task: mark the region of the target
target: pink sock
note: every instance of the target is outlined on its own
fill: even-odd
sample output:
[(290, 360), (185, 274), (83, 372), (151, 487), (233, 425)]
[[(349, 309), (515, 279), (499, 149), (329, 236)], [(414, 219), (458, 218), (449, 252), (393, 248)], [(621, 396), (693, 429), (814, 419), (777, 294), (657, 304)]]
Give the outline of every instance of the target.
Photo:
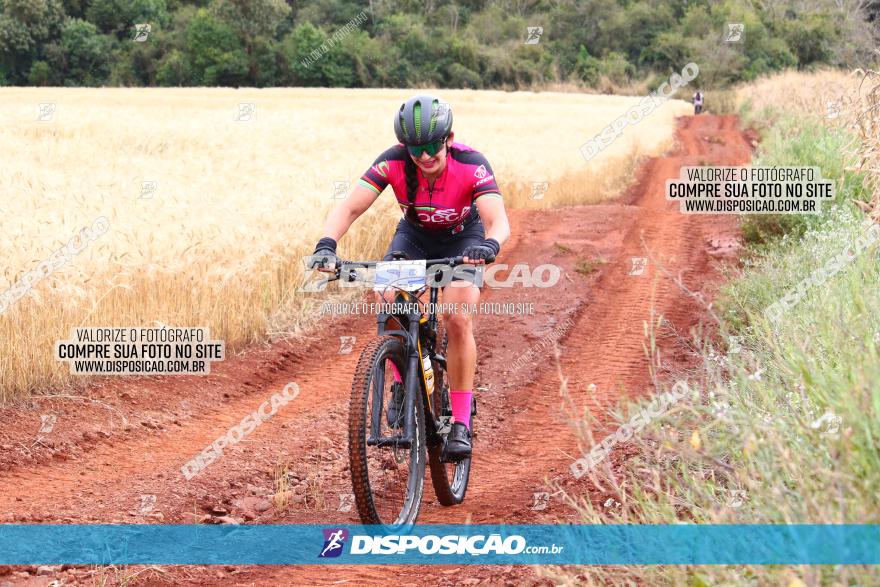
[(396, 366), (393, 362), (389, 360), (387, 362), (391, 367), (393, 373), (394, 381), (397, 382), (401, 382), (402, 378)]
[(454, 422), (463, 422), (467, 428), (470, 429), (470, 421), (472, 394), (472, 390), (450, 390), (450, 399)]

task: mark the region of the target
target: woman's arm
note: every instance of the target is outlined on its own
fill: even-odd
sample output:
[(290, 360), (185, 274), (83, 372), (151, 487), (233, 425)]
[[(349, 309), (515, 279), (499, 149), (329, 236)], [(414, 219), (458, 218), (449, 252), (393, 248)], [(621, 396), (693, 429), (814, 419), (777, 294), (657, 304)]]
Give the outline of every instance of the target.
[(324, 225), (322, 236), (331, 238), (337, 241), (346, 233), (355, 220), (365, 212), (377, 199), (376, 192), (360, 184), (356, 184), (346, 199), (339, 202), (329, 214)]
[(479, 215), (482, 220), (485, 227), (485, 239), (493, 238), (501, 245), (510, 238), (510, 228), (504, 205), (503, 199), (499, 195), (491, 194), (487, 194), (478, 198), (475, 202)]

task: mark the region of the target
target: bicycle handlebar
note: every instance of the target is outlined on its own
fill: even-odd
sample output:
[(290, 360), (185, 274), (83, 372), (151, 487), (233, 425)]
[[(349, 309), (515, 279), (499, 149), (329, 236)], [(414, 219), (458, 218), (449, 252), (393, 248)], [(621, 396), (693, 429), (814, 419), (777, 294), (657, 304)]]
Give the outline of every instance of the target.
[[(341, 272), (343, 267), (348, 266), (349, 272), (347, 281), (351, 282), (355, 281), (357, 276), (355, 268), (373, 268), (380, 262), (374, 261), (361, 262), (357, 261), (345, 261), (340, 259), (332, 277), (330, 277), (325, 281), (329, 282), (341, 279)], [(464, 256), (451, 257), (425, 260), (426, 267), (430, 267), (436, 265), (446, 265), (452, 267), (468, 264), (463, 261)], [(490, 263), (495, 260), (495, 256), (491, 254), (489, 258), (485, 259), (486, 263)]]

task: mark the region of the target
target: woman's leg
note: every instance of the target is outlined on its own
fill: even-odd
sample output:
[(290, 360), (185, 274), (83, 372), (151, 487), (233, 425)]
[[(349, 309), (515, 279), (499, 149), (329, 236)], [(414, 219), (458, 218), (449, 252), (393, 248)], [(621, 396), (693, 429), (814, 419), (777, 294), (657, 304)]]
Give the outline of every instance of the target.
[(465, 308), (474, 308), (479, 301), (481, 291), (474, 285), (465, 281), (455, 281), (444, 287), (442, 301), (444, 305), (449, 304), (458, 311), (445, 314), (443, 318), (448, 338), (447, 357), (448, 372), (450, 384), (450, 397), (452, 404), (454, 421), (463, 423), (470, 429), (470, 409), (476, 363), (477, 351), (473, 331), (473, 313), (464, 311)]
[(452, 429), (448, 435), (445, 450), (447, 458), (458, 460), (470, 457), (472, 453), (471, 436), (470, 431), (471, 425), (470, 418), (477, 350), (473, 334), (473, 311), (463, 312), (466, 303), (471, 310), (479, 302), (480, 290), (472, 283), (457, 280), (444, 287), (442, 300), (443, 304), (455, 304), (449, 307), (459, 310), (444, 314), (444, 323), (448, 337), (447, 356), (447, 368), (450, 384), (450, 401), (453, 419)]

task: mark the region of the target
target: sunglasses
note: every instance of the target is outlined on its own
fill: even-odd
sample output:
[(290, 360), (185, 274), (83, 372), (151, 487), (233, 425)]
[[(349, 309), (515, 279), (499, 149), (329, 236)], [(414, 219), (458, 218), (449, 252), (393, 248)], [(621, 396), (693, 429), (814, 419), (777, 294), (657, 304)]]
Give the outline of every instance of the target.
[(431, 158), (442, 149), (445, 144), (446, 139), (445, 138), (438, 141), (424, 145), (412, 146), (406, 146), (411, 156), (415, 158), (420, 158), (423, 153), (427, 153)]

